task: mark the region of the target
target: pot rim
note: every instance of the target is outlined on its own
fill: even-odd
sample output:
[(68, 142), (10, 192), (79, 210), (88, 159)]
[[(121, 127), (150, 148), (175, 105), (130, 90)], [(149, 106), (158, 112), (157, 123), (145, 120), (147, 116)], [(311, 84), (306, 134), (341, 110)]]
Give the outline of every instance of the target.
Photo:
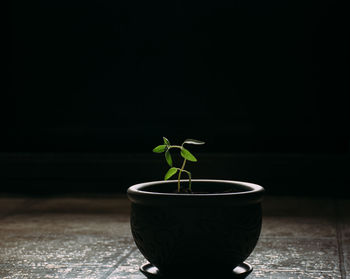
[[(142, 190), (150, 186), (151, 186), (169, 183), (176, 183), (178, 180), (155, 181), (140, 183), (134, 185), (128, 188), (127, 193), (129, 200), (133, 203), (147, 205), (154, 205), (169, 206), (173, 205), (178, 206), (205, 206), (218, 205), (227, 206), (257, 203), (261, 202), (264, 191), (264, 188), (260, 185), (248, 182), (228, 180), (206, 179), (193, 179), (192, 182), (228, 184), (238, 185), (246, 190), (240, 192), (199, 194), (193, 193), (167, 193)], [(181, 182), (188, 182), (188, 180), (181, 180)]]

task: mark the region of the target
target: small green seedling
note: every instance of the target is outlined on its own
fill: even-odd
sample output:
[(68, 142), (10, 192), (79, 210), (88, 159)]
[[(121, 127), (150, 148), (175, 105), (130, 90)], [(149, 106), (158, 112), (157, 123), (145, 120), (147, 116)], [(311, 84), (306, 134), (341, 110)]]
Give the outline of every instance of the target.
[[(184, 169), (187, 160), (193, 162), (197, 162), (197, 159), (191, 154), (189, 150), (187, 150), (184, 146), (184, 144), (188, 144), (201, 145), (206, 143), (204, 142), (193, 139), (187, 139), (183, 142), (181, 146), (175, 145), (171, 145), (168, 139), (164, 137), (163, 138), (164, 144), (160, 145), (159, 145), (153, 149), (153, 152), (157, 153), (161, 153), (165, 152), (165, 158), (170, 168), (165, 175), (164, 180), (167, 180), (178, 172), (178, 185), (177, 192), (180, 192), (181, 188), (180, 185), (180, 181), (182, 172), (188, 173), (187, 174), (189, 178), (189, 192), (191, 192), (191, 173), (188, 171)], [(181, 168), (173, 167), (173, 161), (170, 153), (170, 149), (171, 149), (174, 148), (180, 149), (180, 153), (184, 160), (182, 165)]]

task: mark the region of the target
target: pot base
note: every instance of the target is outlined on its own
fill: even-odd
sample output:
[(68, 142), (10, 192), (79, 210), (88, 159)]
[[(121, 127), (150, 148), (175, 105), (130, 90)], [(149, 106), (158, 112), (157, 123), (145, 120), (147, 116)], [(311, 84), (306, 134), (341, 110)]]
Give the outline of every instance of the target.
[[(220, 278), (227, 279), (241, 279), (245, 278), (252, 272), (253, 268), (249, 263), (245, 262), (243, 262), (233, 269), (232, 273), (226, 277), (224, 278), (220, 275)], [(140, 268), (140, 271), (149, 279), (163, 279), (170, 278), (168, 279), (175, 278), (175, 277), (163, 276), (160, 273), (157, 267), (149, 263), (145, 263), (147, 264), (143, 264)], [(181, 278), (187, 278), (186, 274), (181, 274)], [(189, 278), (195, 278), (191, 274)], [(201, 276), (200, 274), (199, 278), (203, 278), (202, 274)], [(176, 278), (178, 278), (177, 274)]]

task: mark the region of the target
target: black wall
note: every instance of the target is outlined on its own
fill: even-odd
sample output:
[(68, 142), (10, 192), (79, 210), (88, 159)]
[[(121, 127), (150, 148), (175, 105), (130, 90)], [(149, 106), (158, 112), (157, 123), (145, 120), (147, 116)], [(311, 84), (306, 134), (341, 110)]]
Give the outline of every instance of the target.
[[(6, 89), (10, 100), (6, 106), (1, 163), (12, 169), (2, 176), (4, 189), (9, 189), (9, 178), (12, 184), (22, 159), (32, 167), (43, 156), (48, 160), (79, 167), (87, 161), (69, 161), (71, 154), (90, 154), (97, 162), (100, 154), (113, 154), (117, 161), (121, 153), (130, 154), (148, 153), (165, 136), (177, 144), (187, 137), (204, 140), (208, 144), (194, 151), (210, 154), (231, 154), (232, 158), (224, 164), (235, 164), (235, 154), (241, 158), (270, 158), (271, 153), (287, 163), (291, 155), (324, 160), (334, 174), (340, 176), (344, 185), (349, 182), (346, 169), (339, 173), (327, 158), (348, 163), (350, 143), (349, 86), (349, 17), (344, 6), (334, 1), (158, 1), (32, 1), (14, 0), (9, 3), (9, 77)], [(125, 183), (133, 181), (135, 162), (122, 170)], [(39, 174), (23, 174), (23, 178), (40, 179), (46, 175), (44, 168), (39, 167)], [(257, 172), (268, 159), (250, 170), (247, 166), (242, 173), (252, 173), (253, 180)], [(287, 164), (292, 170), (283, 177), (307, 178), (307, 173), (297, 175), (292, 171), (296, 166)], [(52, 167), (58, 173), (48, 176), (47, 183), (63, 174), (60, 168)], [(96, 176), (96, 180), (105, 178), (103, 172)], [(266, 181), (275, 175), (272, 169)], [(241, 177), (241, 172), (228, 177)], [(111, 182), (121, 177), (115, 174)], [(86, 177), (83, 172), (77, 179)]]

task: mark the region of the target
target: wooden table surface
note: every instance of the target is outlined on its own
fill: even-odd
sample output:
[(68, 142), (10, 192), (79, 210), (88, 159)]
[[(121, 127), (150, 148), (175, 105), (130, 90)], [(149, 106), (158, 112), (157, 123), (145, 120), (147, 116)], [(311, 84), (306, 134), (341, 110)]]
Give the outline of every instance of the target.
[[(138, 270), (139, 266), (146, 261), (134, 245), (129, 226), (129, 203), (124, 195), (107, 197), (66, 197), (34, 198), (0, 197), (0, 279), (11, 279), (72, 278), (97, 279), (140, 279), (145, 278)], [(343, 279), (350, 278), (350, 200), (335, 200), (323, 198), (266, 197), (263, 203), (264, 215), (262, 233), (257, 246), (247, 261), (253, 265), (254, 269), (248, 279), (262, 278), (277, 279), (299, 278), (304, 279)]]

